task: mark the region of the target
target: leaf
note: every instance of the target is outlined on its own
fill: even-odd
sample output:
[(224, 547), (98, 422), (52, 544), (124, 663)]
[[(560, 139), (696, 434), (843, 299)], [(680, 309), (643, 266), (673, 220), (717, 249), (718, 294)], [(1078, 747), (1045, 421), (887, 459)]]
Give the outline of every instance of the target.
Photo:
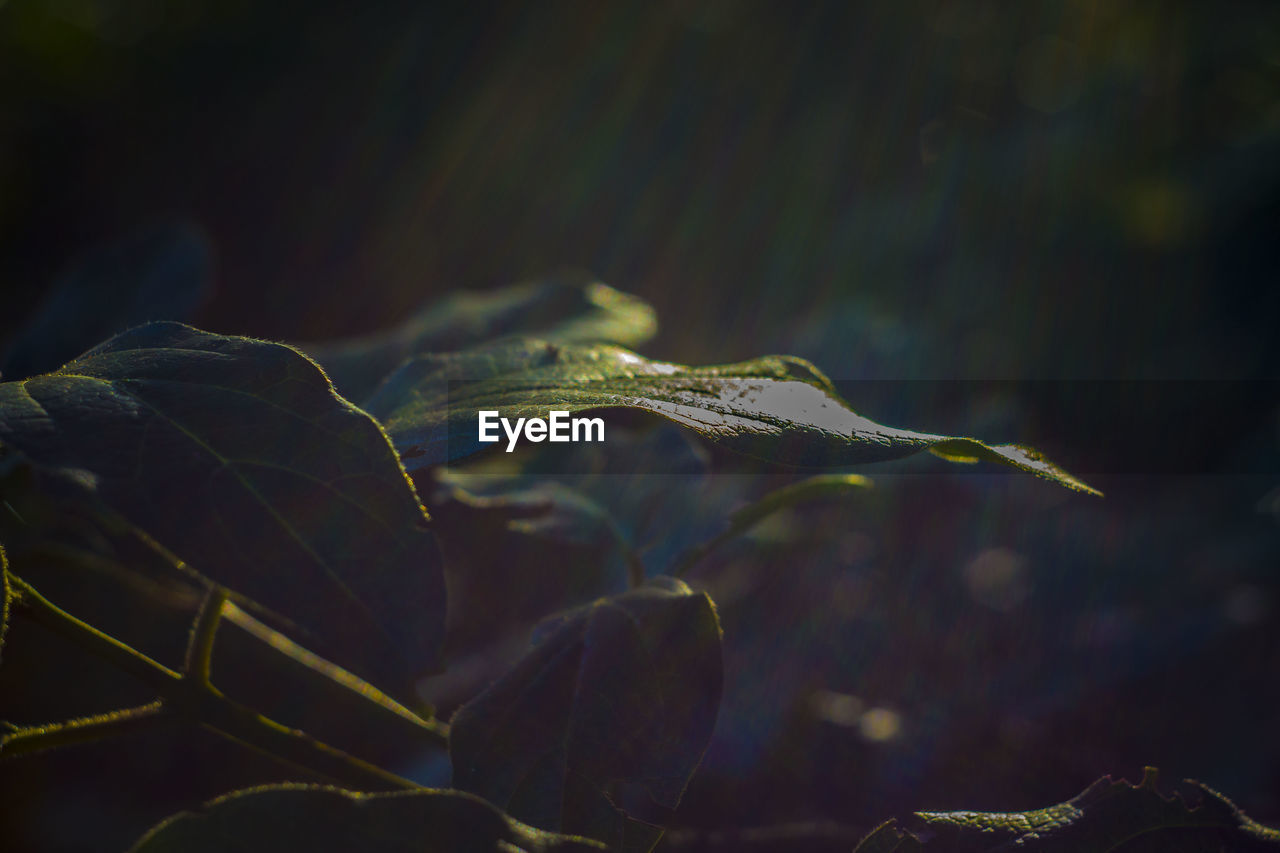
[(543, 853), (596, 850), (604, 847), (588, 840), (547, 833), (521, 824), (479, 798), (457, 791), (438, 790), (369, 794), (322, 786), (283, 784), (248, 789), (228, 794), (205, 804), (200, 810), (176, 814), (150, 830), (132, 849), (132, 853), (222, 853), (231, 849), (241, 853), (278, 853), (284, 851), (351, 853), (456, 853), (490, 851), (494, 853)]
[[(40, 467), (0, 447), (0, 495), (9, 511), (0, 513), (0, 540), (7, 550), (11, 573), (37, 588), (62, 609), (142, 653), (173, 668), (180, 667), (186, 655), (191, 624), (207, 590), (208, 581), (109, 506), (70, 469)], [(226, 633), (220, 632), (218, 654), (220, 675)]]
[[(60, 606), (101, 631), (156, 660), (178, 669), (186, 655), (192, 621), (204, 597), (204, 583), (183, 563), (55, 469), (35, 469), (29, 463), (7, 459), (0, 450), (0, 492), (12, 496), (21, 523), (0, 527), (0, 540), (6, 543), (12, 573), (54, 595)], [(444, 744), (441, 725), (431, 720), (425, 703), (416, 702), (417, 714), (409, 711), (374, 687), (277, 632), (229, 601), (224, 606), (216, 651), (217, 688), (225, 695), (290, 728), (301, 729), (323, 741), (375, 761), (404, 761), (414, 748), (423, 745), (435, 752)]]
[[(642, 579), (643, 571), (612, 516), (590, 498), (559, 483), (525, 478), (467, 475), (440, 471), (423, 490), (443, 550), (450, 601), (448, 644), (451, 653), (501, 636), (504, 632), (528, 630), (529, 626), (549, 613), (628, 589), (629, 579)], [(538, 565), (537, 583), (529, 583), (529, 565)], [(495, 587), (504, 590), (501, 596), (494, 595)]]
[(455, 713), (450, 730), (455, 787), (474, 792), (533, 826), (597, 838), (620, 850), (649, 850), (661, 835), (661, 826), (676, 806), (710, 739), (723, 687), (720, 629), (714, 605), (705, 593), (695, 593), (679, 581), (665, 579), (665, 585), (653, 585), (600, 601), (547, 621), (535, 635), (535, 645), (510, 672)]
[(635, 346), (649, 339), (657, 329), (656, 314), (644, 301), (586, 277), (568, 276), (518, 284), (490, 292), (460, 292), (424, 306), (413, 317), (394, 329), (351, 340), (299, 345), (319, 361), (338, 389), (349, 399), (362, 400), (405, 359), (421, 353), (456, 350), (511, 334), (531, 334), (566, 342), (606, 341)]
[(1103, 777), (1070, 801), (1043, 809), (1014, 813), (947, 812), (939, 813), (920, 812), (902, 821), (892, 820), (878, 827), (859, 844), (854, 853), (908, 853), (925, 850), (953, 853), (1017, 850), (1032, 853), (1137, 853), (1173, 850), (1209, 853), (1280, 849), (1280, 833), (1248, 818), (1226, 798), (1206, 786), (1187, 780), (1185, 784), (1200, 795), (1200, 803), (1190, 807), (1179, 793), (1165, 798), (1156, 788), (1157, 771), (1147, 767), (1143, 781), (1137, 786)]
[(593, 544), (604, 542), (625, 552), (626, 543), (612, 516), (590, 498), (560, 483), (543, 481), (531, 478), (483, 475), (441, 471), (434, 479), (428, 502), (435, 516), (463, 519), (481, 525), (500, 525), (519, 533), (572, 544)]
[(145, 322), (155, 320), (187, 320), (213, 289), (211, 250), (204, 232), (188, 224), (170, 224), (144, 230), (87, 252), (57, 280), (10, 349), (4, 362), (4, 378), (17, 379), (57, 368), (62, 363), (112, 335)]
[(854, 474), (816, 475), (772, 491), (733, 512), (725, 529), (711, 539), (692, 548), (676, 563), (671, 572), (673, 576), (682, 577), (690, 568), (723, 543), (744, 533), (770, 515), (798, 504), (822, 498), (843, 497), (854, 491), (860, 492), (870, 487), (872, 483), (868, 478)]
[(859, 416), (841, 399), (828, 379), (808, 362), (789, 356), (768, 356), (736, 364), (695, 368), (648, 360), (622, 348), (605, 345), (562, 345), (526, 339), (450, 354), (421, 356), (406, 363), (382, 385), (366, 406), (382, 422), (411, 471), (462, 458), (485, 447), (478, 440), (477, 411), (498, 409), (505, 418), (546, 417), (549, 408), (574, 412), (621, 407), (648, 411), (683, 425), (736, 452), (794, 466), (844, 466), (895, 459), (926, 450), (953, 461), (991, 460), (1046, 478), (1078, 491), (1098, 493), (1030, 449), (1015, 445), (988, 445), (973, 439), (928, 434), (890, 428)]
[[(206, 581), (108, 505), (86, 479), (85, 472), (73, 469), (39, 466), (0, 445), (0, 494), (7, 512), (0, 513), (0, 540), (7, 546), (12, 571), (43, 583), (47, 580), (51, 563), (75, 566), (77, 586), (83, 586), (87, 569), (136, 590), (147, 589), (153, 598), (176, 598), (188, 605), (197, 604), (204, 596)], [(84, 612), (83, 604), (76, 604), (75, 612)]]
[(292, 621), (284, 628), (334, 661), (372, 679), (387, 678), (392, 691), (406, 691), (411, 678), (437, 666), (444, 621), (444, 593), (439, 553), (413, 488), (382, 431), (370, 417), (335, 394), (319, 369), (303, 355), (284, 345), (210, 334), (175, 323), (154, 323), (117, 336), (55, 372), (19, 382), (0, 383), (0, 442), (29, 462), (76, 479), (98, 499), (214, 583), (218, 583)]
[[(618, 532), (619, 544), (644, 565), (646, 575), (672, 574), (669, 570), (678, 556), (721, 531), (725, 519), (742, 501), (742, 494), (755, 480), (754, 476), (711, 475), (711, 461), (706, 448), (694, 433), (667, 421), (655, 418), (634, 426), (611, 425), (607, 441), (574, 446), (572, 455), (546, 444), (533, 445), (528, 452), (508, 456), (504, 453), (474, 456), (460, 464), (432, 469), (431, 477), (467, 484), (490, 500), (501, 500), (507, 492), (536, 489), (549, 481), (588, 502)], [(506, 470), (514, 467), (521, 472), (517, 475), (494, 475), (492, 469)], [(554, 511), (572, 509), (557, 501)]]

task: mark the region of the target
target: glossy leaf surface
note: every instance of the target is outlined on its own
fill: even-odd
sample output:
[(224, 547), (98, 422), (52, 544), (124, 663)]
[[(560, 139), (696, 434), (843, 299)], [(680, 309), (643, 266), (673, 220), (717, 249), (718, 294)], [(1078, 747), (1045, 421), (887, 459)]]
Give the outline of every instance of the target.
[(478, 410), (497, 410), (504, 418), (547, 417), (550, 409), (578, 412), (612, 408), (641, 409), (674, 421), (737, 452), (792, 466), (844, 466), (894, 459), (926, 451), (954, 461), (993, 461), (1032, 473), (1079, 491), (1096, 491), (1030, 449), (1016, 445), (989, 445), (973, 439), (929, 434), (887, 427), (860, 416), (837, 394), (829, 379), (808, 362), (788, 356), (769, 356), (735, 364), (695, 368), (650, 360), (613, 345), (571, 346), (525, 339), (462, 352), (416, 357), (391, 376), (368, 403), (368, 410), (383, 422), (410, 470), (459, 459), (493, 445), (478, 440)]

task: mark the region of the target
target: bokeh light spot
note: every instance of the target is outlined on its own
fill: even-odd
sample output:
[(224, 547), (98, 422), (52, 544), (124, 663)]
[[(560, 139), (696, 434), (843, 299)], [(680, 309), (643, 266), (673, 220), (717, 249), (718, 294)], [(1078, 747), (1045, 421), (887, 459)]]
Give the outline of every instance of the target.
[(861, 717), (858, 724), (861, 735), (867, 740), (875, 742), (885, 742), (893, 739), (899, 735), (902, 729), (900, 716), (889, 708), (877, 707), (869, 710)]
[(1030, 590), (1030, 584), (1026, 576), (1025, 561), (1020, 555), (1006, 548), (993, 548), (981, 552), (964, 567), (964, 578), (973, 599), (980, 604), (1002, 612), (1011, 611), (1024, 601)]
[(864, 703), (859, 697), (848, 694), (825, 690), (820, 690), (811, 697), (811, 706), (814, 714), (818, 719), (838, 725), (851, 727), (858, 725), (863, 715)]

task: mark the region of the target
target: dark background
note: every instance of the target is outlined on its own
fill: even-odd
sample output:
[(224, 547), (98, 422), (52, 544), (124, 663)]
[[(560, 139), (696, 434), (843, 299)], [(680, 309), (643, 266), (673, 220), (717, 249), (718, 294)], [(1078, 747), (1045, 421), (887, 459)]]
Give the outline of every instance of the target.
[[(883, 469), (879, 510), (812, 510), (801, 535), (759, 536), (705, 575), (725, 619), (729, 682), (717, 736), (676, 822), (709, 827), (823, 818), (866, 827), (911, 808), (1025, 808), (1065, 799), (1105, 772), (1136, 778), (1144, 763), (1221, 788), (1257, 818), (1280, 822), (1280, 474), (1276, 369), (1280, 282), (1280, 7), (1273, 3), (1035, 2), (476, 4), (13, 0), (0, 4), (0, 341), (18, 333), (54, 282), (95, 247), (179, 226), (212, 258), (211, 288), (192, 321), (207, 329), (287, 340), (367, 332), (454, 288), (487, 288), (568, 267), (583, 268), (657, 306), (662, 330), (644, 353), (686, 362), (720, 362), (781, 350), (813, 358), (866, 414), (893, 424), (1035, 444), (1109, 494), (1098, 502), (1018, 478), (940, 473), (941, 463)], [(0, 767), (25, 779), (27, 820), (57, 846), (59, 815), (81, 814), (123, 845), (156, 817), (116, 802), (130, 783), (101, 779), (59, 794), (84, 766), (61, 756)], [(167, 768), (178, 807), (208, 795), (196, 766)]]

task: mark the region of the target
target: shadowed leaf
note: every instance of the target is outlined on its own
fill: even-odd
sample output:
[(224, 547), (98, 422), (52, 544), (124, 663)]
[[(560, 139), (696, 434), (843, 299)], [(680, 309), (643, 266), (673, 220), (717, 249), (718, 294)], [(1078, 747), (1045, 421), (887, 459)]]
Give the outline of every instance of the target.
[[(448, 645), (451, 653), (515, 630), (523, 639), (530, 625), (550, 613), (627, 589), (629, 577), (642, 575), (639, 564), (611, 515), (590, 498), (559, 483), (520, 478), (465, 475), (440, 470), (427, 486), (419, 481), (444, 553), (450, 601)], [(530, 565), (537, 565), (536, 583), (530, 583)], [(505, 590), (502, 596), (493, 595), (495, 588)]]
[(405, 359), (422, 353), (462, 349), (505, 335), (530, 334), (565, 342), (606, 341), (635, 346), (651, 338), (657, 327), (654, 310), (643, 301), (588, 278), (567, 276), (518, 284), (490, 292), (461, 292), (431, 303), (398, 327), (372, 335), (349, 340), (299, 345), (319, 361), (342, 394), (352, 400), (362, 400)]
[(984, 853), (1016, 849), (1036, 853), (1154, 853), (1171, 850), (1208, 853), (1280, 849), (1280, 832), (1252, 821), (1222, 795), (1193, 781), (1185, 783), (1200, 800), (1191, 806), (1179, 793), (1167, 798), (1156, 790), (1156, 771), (1149, 767), (1140, 785), (1103, 778), (1067, 802), (1039, 810), (1013, 813), (951, 812), (919, 812), (903, 820), (892, 820), (878, 827), (859, 844), (854, 853), (907, 853), (936, 850), (940, 853)]
[(29, 462), (73, 478), (109, 507), (203, 575), (293, 622), (284, 628), (340, 664), (403, 692), (412, 677), (436, 667), (443, 633), (444, 591), (438, 550), (414, 491), (384, 434), (370, 417), (335, 394), (319, 369), (300, 353), (280, 344), (209, 334), (175, 323), (154, 323), (119, 335), (51, 374), (0, 385), (0, 442)]
[(616, 579), (625, 576), (627, 544), (611, 515), (587, 496), (560, 483), (535, 480), (531, 478), (491, 476), (440, 471), (430, 487), (431, 493), (427, 500), (434, 517), (440, 518), (444, 527), (453, 519), (482, 526), (499, 525), (522, 535), (575, 545), (603, 545), (619, 551), (621, 572), (609, 571), (601, 573)]
[(105, 503), (84, 470), (39, 465), (0, 445), (0, 496), (7, 512), (0, 513), (0, 541), (4, 542), (11, 560), (11, 570), (29, 580), (46, 581), (50, 562), (75, 566), (81, 583), (86, 570), (96, 572), (137, 590), (150, 585), (153, 597), (165, 597), (168, 592), (178, 592), (187, 603), (198, 603), (203, 597), (207, 580), (149, 537), (146, 533)]
[[(5, 543), (12, 573), (53, 595), (60, 606), (97, 628), (163, 664), (179, 669), (186, 655), (190, 625), (204, 597), (205, 580), (106, 505), (94, 493), (56, 469), (39, 469), (0, 450), (0, 490), (15, 512), (0, 514), (0, 540)], [(216, 651), (217, 688), (226, 696), (249, 704), (267, 717), (364, 756), (403, 756), (421, 744), (438, 751), (443, 742), (438, 725), (424, 719), (429, 709), (417, 702), (418, 714), (410, 713), (369, 684), (297, 644), (229, 601), (224, 607)], [(352, 720), (364, 720), (369, 728), (358, 742), (351, 743)], [(265, 620), (279, 622), (281, 618), (254, 607)]]
[(606, 599), (546, 621), (535, 634), (535, 647), (504, 677), (457, 712), (451, 727), (454, 786), (479, 794), (524, 821), (543, 828), (595, 837), (620, 850), (650, 850), (706, 749), (717, 714), (722, 682), (720, 627), (710, 598), (668, 578), (654, 585)]
[(457, 791), (432, 790), (378, 794), (367, 794), (320, 786), (274, 785), (234, 792), (207, 803), (201, 809), (172, 816), (148, 832), (133, 849), (131, 853), (221, 853), (232, 850), (242, 853), (276, 853), (289, 850), (342, 853), (541, 853), (596, 850), (604, 847), (588, 840), (547, 833), (519, 823), (477, 797)]
[(488, 446), (478, 441), (478, 410), (498, 410), (506, 418), (545, 417), (551, 408), (573, 412), (621, 407), (648, 411), (683, 425), (732, 450), (790, 466), (842, 466), (895, 459), (926, 450), (953, 461), (994, 461), (1043, 477), (1079, 491), (1097, 492), (1030, 449), (1015, 445), (988, 445), (973, 439), (920, 433), (883, 426), (856, 414), (835, 391), (829, 380), (808, 362), (788, 356), (768, 356), (732, 365), (694, 367), (651, 361), (613, 345), (563, 345), (523, 339), (457, 353), (421, 356), (405, 364), (381, 386), (366, 408), (383, 422), (411, 471), (461, 458)]
[(183, 661), (189, 628), (208, 581), (109, 506), (73, 469), (39, 467), (8, 449), (0, 448), (0, 497), (5, 503), (0, 516), (0, 540), (6, 549), (11, 573), (34, 585), (65, 610), (158, 661), (176, 667)]
[[(508, 494), (540, 490), (550, 482), (587, 502), (591, 509), (617, 531), (621, 543), (643, 566), (645, 575), (672, 574), (670, 568), (680, 554), (721, 532), (726, 518), (757, 482), (753, 475), (742, 477), (720, 471), (713, 477), (708, 449), (693, 432), (661, 419), (649, 418), (631, 427), (611, 423), (607, 441), (574, 445), (568, 454), (561, 447), (539, 444), (520, 454), (478, 454), (461, 463), (432, 469), (428, 478), (434, 482), (457, 482), (489, 499), (502, 500)], [(572, 503), (555, 501), (555, 510), (573, 512)]]

